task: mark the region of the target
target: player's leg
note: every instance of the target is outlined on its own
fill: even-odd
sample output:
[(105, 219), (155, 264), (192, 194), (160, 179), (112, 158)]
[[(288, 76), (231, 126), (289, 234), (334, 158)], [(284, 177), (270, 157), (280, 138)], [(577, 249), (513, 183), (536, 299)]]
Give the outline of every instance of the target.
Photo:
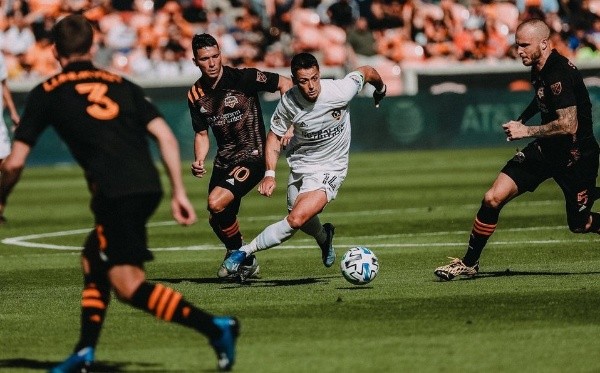
[(54, 373), (69, 372), (73, 371), (84, 372), (88, 371), (94, 360), (95, 351), (104, 321), (111, 296), (111, 286), (107, 274), (107, 267), (100, 257), (100, 249), (104, 243), (102, 233), (102, 226), (97, 226), (90, 234), (87, 239), (82, 254), (82, 268), (84, 276), (84, 287), (82, 292), (80, 324), (80, 337), (71, 356), (50, 371)]
[(239, 323), (236, 318), (228, 316), (217, 317), (198, 308), (186, 300), (181, 293), (160, 283), (155, 284), (146, 281), (144, 270), (139, 266), (127, 264), (121, 264), (112, 267), (109, 271), (109, 278), (119, 298), (135, 307), (151, 314), (157, 318), (169, 322), (174, 322), (193, 329), (206, 336), (217, 355), (219, 370), (229, 370), (235, 362), (235, 344), (239, 331)]
[(217, 236), (225, 246), (227, 250), (234, 250), (239, 248), (242, 244), (242, 235), (239, 228), (239, 223), (237, 218), (237, 214), (239, 206), (239, 202), (232, 206), (235, 197), (230, 190), (217, 186), (209, 192), (207, 207), (209, 214), (209, 224)]
[(479, 269), (479, 259), (484, 248), (490, 236), (494, 233), (502, 206), (512, 198), (518, 194), (517, 186), (511, 178), (504, 173), (500, 173), (490, 189), (485, 193), (484, 198), (474, 220), (469, 239), (467, 250), (462, 260), (458, 258), (450, 258), (453, 260), (449, 264), (436, 268), (434, 274), (439, 278), (443, 280), (451, 280), (458, 276), (464, 276), (471, 277), (477, 274)]
[(135, 196), (117, 201), (110, 201), (108, 210), (113, 213), (107, 224), (105, 231), (106, 239), (106, 254), (110, 267), (108, 274), (111, 284), (120, 299), (163, 320), (175, 322), (194, 329), (208, 337), (213, 348), (217, 353), (219, 369), (227, 370), (233, 365), (235, 358), (235, 342), (239, 328), (237, 320), (231, 317), (219, 318), (201, 310), (184, 299), (181, 293), (164, 285), (146, 282), (143, 263), (152, 259), (152, 253), (148, 250), (146, 224), (160, 201), (160, 196), (152, 195), (149, 196)]
[[(243, 244), (243, 237), (240, 229), (237, 215), (239, 211), (242, 198), (253, 189), (264, 176), (264, 162), (242, 162), (225, 170), (219, 170), (213, 173), (209, 188), (208, 209), (210, 213), (210, 223), (213, 230), (224, 244), (227, 250), (225, 257), (226, 260), (232, 251), (239, 249)], [(254, 255), (246, 257), (241, 267), (244, 277), (255, 277), (259, 275), (260, 267)], [(231, 277), (231, 275), (219, 269), (218, 277)]]
[(592, 211), (596, 197), (597, 157), (593, 157), (596, 158), (589, 164), (576, 164), (567, 170), (566, 174), (554, 177), (563, 192), (568, 226), (571, 232), (576, 233), (595, 233), (600, 234), (600, 214)]
[(549, 177), (547, 165), (542, 162), (542, 158), (535, 146), (529, 145), (519, 153), (505, 165), (491, 187), (485, 194), (481, 205), (474, 220), (466, 252), (462, 259), (453, 258), (450, 264), (436, 268), (434, 275), (443, 280), (451, 280), (458, 276), (472, 277), (479, 272), (479, 259), (490, 237), (495, 231), (501, 209), (511, 200), (523, 193), (529, 191), (534, 191), (540, 183)]
[(268, 226), (254, 239), (248, 244), (243, 246), (239, 250), (232, 253), (222, 264), (222, 268), (229, 273), (234, 273), (238, 271), (239, 266), (246, 257), (253, 254), (258, 251), (265, 250), (278, 245), (286, 241), (290, 238), (309, 220), (323, 209), (327, 203), (327, 198), (325, 194), (321, 189), (299, 194), (290, 213), (282, 220)]
[[(297, 194), (313, 191), (323, 191), (326, 198), (326, 204), (332, 201), (337, 196), (337, 192), (345, 177), (345, 173), (337, 173), (329, 172), (304, 176), (299, 190), (288, 187), (288, 198), (293, 197), (295, 192)], [(333, 239), (335, 232), (334, 224), (328, 223), (321, 225), (318, 215), (315, 215), (304, 223), (301, 228), (302, 231), (314, 237), (321, 251), (322, 262), (327, 267), (331, 267), (335, 261), (335, 251), (333, 245)], [(292, 198), (287, 202), (293, 204), (296, 198)]]

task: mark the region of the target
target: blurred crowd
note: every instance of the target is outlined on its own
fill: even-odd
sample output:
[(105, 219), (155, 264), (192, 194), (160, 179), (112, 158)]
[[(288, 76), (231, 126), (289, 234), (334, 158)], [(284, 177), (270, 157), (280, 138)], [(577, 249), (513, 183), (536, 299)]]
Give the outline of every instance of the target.
[[(571, 59), (600, 58), (600, 0), (176, 0), (0, 0), (0, 46), (7, 61), (10, 79), (41, 78), (58, 72), (58, 67), (52, 55), (49, 31), (57, 19), (68, 13), (83, 13), (97, 29), (94, 51), (96, 65), (127, 75), (166, 79), (183, 75), (197, 75), (198, 71), (192, 62), (191, 39), (194, 34), (208, 32), (219, 40), (225, 62), (235, 66), (252, 66), (269, 70), (288, 67), (292, 55), (302, 51), (313, 52), (323, 65), (349, 70), (367, 63), (390, 75), (398, 75), (402, 64), (407, 62), (424, 63), (514, 59), (514, 32), (519, 22), (532, 17), (545, 19), (553, 31), (552, 39), (554, 47)], [(397, 93), (402, 88), (392, 85), (390, 94)]]

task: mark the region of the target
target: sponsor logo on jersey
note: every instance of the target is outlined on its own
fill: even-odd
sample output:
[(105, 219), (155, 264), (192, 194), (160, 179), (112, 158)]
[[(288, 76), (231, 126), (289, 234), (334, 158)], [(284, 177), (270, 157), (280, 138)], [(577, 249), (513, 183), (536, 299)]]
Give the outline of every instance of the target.
[(202, 105), (200, 108), (200, 112), (202, 113), (206, 113), (208, 112)]
[(259, 82), (264, 83), (266, 83), (267, 79), (266, 75), (262, 72), (261, 71), (257, 71), (257, 76), (256, 80)]
[(234, 96), (227, 96), (224, 101), (225, 106), (232, 108), (238, 103), (238, 99)]
[(562, 86), (561, 82), (558, 82), (551, 85), (551, 89), (554, 95), (558, 95), (560, 94), (562, 90)]
[(230, 179), (226, 179), (226, 183), (227, 182), (232, 185), (234, 185), (234, 178), (228, 178)]

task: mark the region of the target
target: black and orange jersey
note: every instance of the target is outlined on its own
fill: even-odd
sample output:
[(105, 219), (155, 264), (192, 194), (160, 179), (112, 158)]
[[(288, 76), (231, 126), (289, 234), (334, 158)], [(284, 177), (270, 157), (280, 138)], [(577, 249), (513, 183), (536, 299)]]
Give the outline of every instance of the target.
[(200, 132), (211, 128), (215, 137), (218, 148), (214, 163), (216, 168), (227, 168), (242, 161), (255, 160), (262, 160), (264, 156), (264, 148), (266, 132), (258, 95), (261, 91), (276, 92), (280, 75), (273, 73), (265, 72), (252, 68), (241, 69), (223, 66), (223, 74), (214, 88), (203, 86), (199, 78), (188, 92), (188, 104), (192, 120), (192, 125), (195, 132)]
[(541, 71), (532, 68), (531, 79), (535, 92), (534, 100), (536, 101), (542, 124), (550, 123), (558, 118), (557, 110), (575, 106), (577, 110), (577, 130), (575, 135), (568, 135), (554, 136), (536, 139), (546, 157), (562, 160), (574, 156), (573, 152), (586, 151), (582, 148), (590, 146), (593, 148), (597, 147), (593, 132), (592, 109), (588, 91), (581, 75), (577, 68), (565, 57), (553, 50)]
[(152, 193), (161, 191), (160, 180), (150, 152), (146, 127), (149, 122), (160, 115), (156, 107), (146, 99), (140, 87), (122, 77), (94, 67), (90, 61), (70, 63), (63, 71), (35, 87), (28, 96), (20, 124), (15, 133), (15, 139), (33, 146), (44, 130), (51, 125), (67, 145), (74, 157), (84, 170), (86, 178), (93, 192), (111, 198), (140, 193)]

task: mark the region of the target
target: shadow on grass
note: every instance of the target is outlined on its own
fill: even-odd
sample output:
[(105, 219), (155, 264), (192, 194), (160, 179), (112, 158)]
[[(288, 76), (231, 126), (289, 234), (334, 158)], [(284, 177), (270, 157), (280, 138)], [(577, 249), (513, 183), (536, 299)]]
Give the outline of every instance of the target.
[[(116, 373), (121, 372), (165, 372), (165, 367), (157, 364), (142, 363), (136, 362), (97, 362), (92, 365), (92, 372), (112, 372)], [(61, 362), (45, 361), (21, 358), (17, 358), (15, 359), (8, 359), (0, 360), (0, 370), (3, 368), (15, 368), (47, 371)], [(178, 371), (169, 371), (173, 373)]]
[(241, 283), (236, 279), (202, 278), (180, 278), (176, 279), (170, 278), (154, 278), (149, 280), (152, 281), (170, 283), (174, 283), (189, 282), (201, 284), (211, 284), (234, 285), (246, 285), (256, 287), (268, 287), (291, 286), (298, 286), (329, 282), (330, 279), (338, 276), (325, 276), (323, 277), (318, 277), (291, 279), (249, 279), (242, 283)]
[(482, 278), (504, 277), (519, 276), (563, 276), (586, 275), (600, 275), (600, 271), (582, 272), (566, 272), (544, 271), (515, 271), (508, 269), (502, 271), (495, 271), (479, 272), (475, 277), (467, 278), (460, 278), (456, 280), (465, 280), (463, 281), (476, 280)]

